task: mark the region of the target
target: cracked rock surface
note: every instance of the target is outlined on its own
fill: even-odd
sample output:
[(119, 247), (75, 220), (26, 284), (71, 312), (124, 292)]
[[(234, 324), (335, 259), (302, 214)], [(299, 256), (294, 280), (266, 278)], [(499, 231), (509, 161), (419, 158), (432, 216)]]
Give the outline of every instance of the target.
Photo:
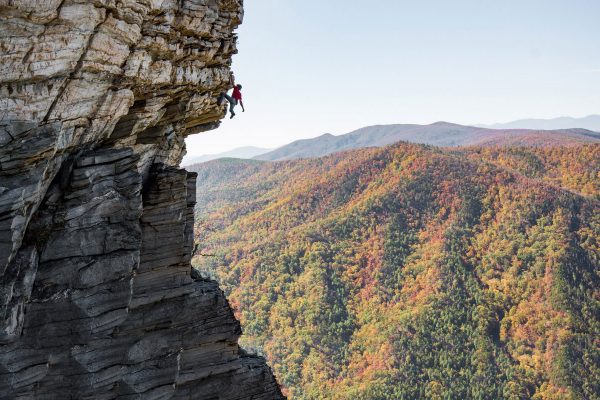
[(234, 30), (242, 21), (242, 0), (34, 0), (0, 1), (0, 312), (0, 398), (41, 399), (171, 399), (275, 399), (283, 397), (264, 359), (247, 355), (236, 345), (241, 330), (222, 292), (214, 282), (194, 279), (190, 276), (196, 176), (177, 167), (185, 151), (185, 136), (216, 128), (225, 111), (215, 103), (218, 94), (225, 89), (230, 77), (231, 56), (237, 51)]

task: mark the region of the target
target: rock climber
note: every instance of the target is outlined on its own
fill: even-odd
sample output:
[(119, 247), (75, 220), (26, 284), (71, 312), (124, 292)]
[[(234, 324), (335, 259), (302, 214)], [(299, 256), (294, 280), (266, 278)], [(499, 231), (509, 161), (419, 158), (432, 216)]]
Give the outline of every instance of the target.
[(225, 98), (229, 102), (230, 120), (236, 115), (234, 111), (234, 107), (239, 103), (244, 113), (245, 110), (242, 99), (242, 92), (241, 94), (242, 84), (235, 84), (233, 75), (230, 80), (230, 83), (233, 89), (232, 95), (230, 96), (225, 92), (221, 93), (218, 100), (218, 103), (220, 106)]

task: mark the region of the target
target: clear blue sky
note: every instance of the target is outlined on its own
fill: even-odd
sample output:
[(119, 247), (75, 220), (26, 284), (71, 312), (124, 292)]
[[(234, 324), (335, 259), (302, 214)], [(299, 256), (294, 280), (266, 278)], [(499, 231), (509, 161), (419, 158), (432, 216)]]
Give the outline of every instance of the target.
[(393, 123), (429, 123), (441, 120), (466, 124), (504, 122), (524, 118), (578, 117), (600, 113), (600, 0), (359, 0), (246, 0), (244, 24), (239, 28), (239, 54), (234, 57), (233, 67), (238, 82), (242, 84), (247, 111), (224, 121), (220, 129), (188, 138), (188, 155), (195, 155), (219, 152), (246, 145), (276, 147), (296, 139), (316, 136), (325, 133), (341, 134), (367, 125)]

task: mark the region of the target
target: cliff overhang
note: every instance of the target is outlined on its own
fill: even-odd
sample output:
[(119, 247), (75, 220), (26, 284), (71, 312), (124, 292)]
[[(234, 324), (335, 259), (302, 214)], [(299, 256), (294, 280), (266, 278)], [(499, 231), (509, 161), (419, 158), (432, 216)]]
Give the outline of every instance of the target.
[(193, 245), (193, 207), (195, 203), (195, 175), (177, 168), (185, 152), (185, 136), (216, 128), (225, 111), (215, 102), (230, 80), (231, 57), (236, 51), (235, 28), (243, 21), (243, 0), (51, 0), (42, 2), (25, 0), (0, 4), (0, 294), (2, 317), (0, 321), (0, 394), (18, 397), (68, 398), (280, 398), (279, 388), (263, 359), (243, 355), (236, 344), (241, 331), (224, 296), (214, 282), (196, 281), (190, 276), (190, 256)]

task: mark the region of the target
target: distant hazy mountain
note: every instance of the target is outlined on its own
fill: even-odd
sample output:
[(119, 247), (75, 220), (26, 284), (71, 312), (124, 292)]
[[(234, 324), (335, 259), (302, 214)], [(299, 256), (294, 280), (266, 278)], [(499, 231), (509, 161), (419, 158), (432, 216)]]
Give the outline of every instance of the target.
[(580, 128), (600, 132), (600, 115), (592, 115), (581, 118), (563, 117), (551, 119), (526, 119), (514, 121), (506, 123), (501, 123), (489, 125), (478, 125), (482, 127), (498, 129), (533, 129), (552, 130), (559, 129)]
[(394, 125), (379, 125), (362, 128), (344, 135), (337, 136), (326, 134), (315, 138), (296, 141), (264, 154), (258, 155), (255, 159), (272, 161), (322, 156), (336, 152), (350, 149), (370, 147), (382, 147), (399, 141), (403, 141), (441, 146), (461, 146), (478, 145), (482, 146), (499, 145), (517, 146), (521, 145), (534, 146), (563, 145), (596, 142), (600, 142), (600, 133), (593, 132), (583, 129), (568, 129), (549, 131), (537, 130), (503, 129), (492, 129), (454, 124), (445, 122), (439, 122), (429, 125), (402, 124)]
[(272, 149), (261, 148), (252, 146), (247, 146), (234, 149), (226, 152), (215, 154), (209, 154), (198, 156), (185, 157), (182, 163), (184, 166), (208, 161), (220, 158), (232, 158), (249, 159), (269, 151)]

